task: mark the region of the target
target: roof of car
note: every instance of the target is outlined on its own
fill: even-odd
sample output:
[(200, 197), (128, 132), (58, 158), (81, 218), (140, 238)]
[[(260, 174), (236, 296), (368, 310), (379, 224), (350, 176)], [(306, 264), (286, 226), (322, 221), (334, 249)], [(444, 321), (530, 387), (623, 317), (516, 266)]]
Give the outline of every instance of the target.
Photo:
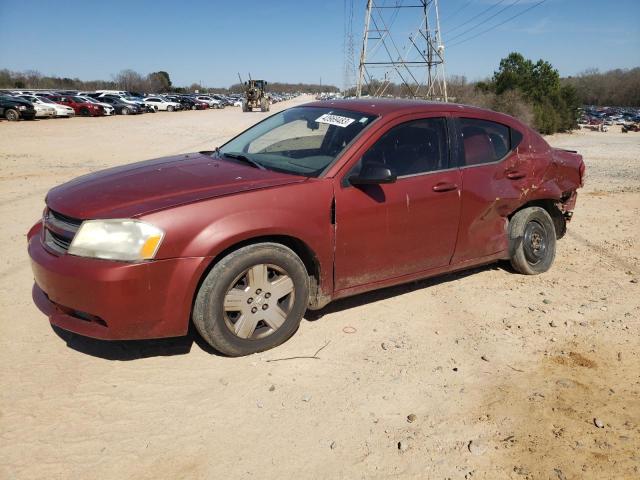
[(365, 113), (377, 114), (394, 113), (400, 111), (407, 113), (416, 111), (423, 112), (458, 111), (462, 110), (465, 111), (471, 110), (476, 111), (488, 111), (480, 108), (460, 104), (431, 101), (415, 99), (402, 99), (386, 98), (365, 97), (354, 99), (342, 99), (318, 101), (306, 104), (305, 106), (324, 107), (330, 106), (347, 110), (356, 110)]
[(300, 106), (332, 108), (356, 111), (367, 114), (380, 115), (399, 115), (415, 113), (450, 112), (454, 112), (468, 114), (476, 114), (483, 118), (520, 124), (518, 120), (508, 115), (490, 110), (462, 104), (410, 99), (402, 99), (367, 97), (361, 98), (328, 100), (311, 102)]

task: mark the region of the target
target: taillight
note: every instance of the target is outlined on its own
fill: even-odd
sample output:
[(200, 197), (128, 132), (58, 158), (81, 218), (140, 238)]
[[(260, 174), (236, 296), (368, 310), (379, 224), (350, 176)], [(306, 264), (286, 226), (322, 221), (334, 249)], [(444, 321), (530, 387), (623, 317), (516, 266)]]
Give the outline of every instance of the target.
[(586, 168), (585, 164), (582, 158), (581, 157), (579, 170), (580, 178), (580, 185), (581, 187), (584, 186), (584, 179)]

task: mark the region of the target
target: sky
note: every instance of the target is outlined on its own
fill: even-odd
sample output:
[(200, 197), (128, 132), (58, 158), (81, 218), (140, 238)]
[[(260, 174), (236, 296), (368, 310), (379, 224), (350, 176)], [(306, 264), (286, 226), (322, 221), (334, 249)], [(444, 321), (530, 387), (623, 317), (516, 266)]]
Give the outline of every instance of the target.
[[(187, 86), (197, 81), (207, 86), (226, 87), (238, 81), (238, 74), (273, 81), (333, 84), (342, 88), (344, 82), (345, 18), (352, 0), (184, 0), (180, 2), (160, 0), (0, 0), (0, 67), (16, 71), (36, 70), (45, 75), (77, 77), (83, 80), (109, 80), (122, 69), (132, 69), (144, 74), (159, 70), (169, 71), (174, 85)], [(465, 75), (470, 81), (489, 77), (508, 53), (517, 51), (534, 60), (542, 58), (551, 62), (563, 76), (574, 75), (591, 68), (606, 69), (640, 67), (640, 0), (547, 0), (534, 7), (541, 0), (440, 0), (441, 29), (445, 47), (447, 75)], [(391, 28), (398, 43), (405, 42), (416, 26), (417, 13), (405, 8)], [(353, 0), (354, 10), (352, 25), (356, 58), (361, 46), (366, 0)], [(500, 22), (531, 7), (530, 11), (499, 26)], [(375, 0), (379, 4), (392, 5), (399, 0)], [(488, 28), (489, 32), (471, 39)], [(405, 5), (417, 2), (403, 0)]]

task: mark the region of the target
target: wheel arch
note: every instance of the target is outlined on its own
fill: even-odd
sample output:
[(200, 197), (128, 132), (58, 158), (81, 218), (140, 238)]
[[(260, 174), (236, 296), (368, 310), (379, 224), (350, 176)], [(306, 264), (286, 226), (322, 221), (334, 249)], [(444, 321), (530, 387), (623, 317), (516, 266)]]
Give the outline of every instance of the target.
[(560, 201), (555, 199), (537, 199), (528, 202), (522, 205), (511, 213), (508, 217), (510, 221), (517, 212), (530, 207), (539, 207), (547, 211), (553, 221), (556, 233), (556, 239), (561, 239), (566, 233), (566, 220), (560, 207)]
[(292, 250), (302, 261), (309, 276), (310, 284), (310, 299), (309, 297), (310, 308), (318, 308), (317, 305), (324, 306), (328, 301), (321, 291), (320, 287), (321, 271), (320, 262), (316, 254), (310, 246), (305, 242), (291, 235), (283, 235), (276, 234), (272, 235), (266, 235), (256, 236), (236, 242), (222, 250), (213, 257), (200, 275), (192, 296), (191, 313), (199, 290), (203, 282), (211, 270), (220, 260), (238, 249), (255, 244), (266, 243), (274, 243), (282, 245)]

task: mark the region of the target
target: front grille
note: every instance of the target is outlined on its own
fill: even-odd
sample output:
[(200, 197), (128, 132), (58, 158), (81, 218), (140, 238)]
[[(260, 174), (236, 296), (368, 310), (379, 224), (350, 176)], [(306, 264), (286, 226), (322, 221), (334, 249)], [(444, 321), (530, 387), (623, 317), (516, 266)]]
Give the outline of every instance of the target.
[(72, 240), (57, 234), (52, 231), (47, 229), (45, 232), (45, 243), (53, 249), (60, 253), (68, 251), (71, 241)]
[(71, 217), (66, 216), (62, 214), (49, 209), (47, 212), (47, 218), (48, 222), (60, 225), (63, 228), (75, 232), (81, 225), (82, 221)]
[(63, 254), (67, 252), (74, 237), (80, 226), (82, 221), (48, 209), (45, 214), (44, 219), (44, 245), (57, 254)]

